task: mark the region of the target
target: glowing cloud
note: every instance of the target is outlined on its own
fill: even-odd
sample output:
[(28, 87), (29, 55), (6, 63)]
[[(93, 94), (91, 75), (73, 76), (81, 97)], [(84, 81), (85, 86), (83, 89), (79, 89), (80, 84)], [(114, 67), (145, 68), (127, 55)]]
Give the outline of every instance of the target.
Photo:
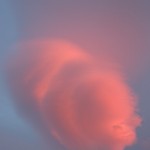
[[(78, 47), (65, 41), (57, 40), (37, 40), (33, 41), (23, 42), (17, 46), (18, 52), (14, 56), (9, 63), (8, 75), (8, 79), (11, 85), (15, 98), (17, 99), (15, 103), (17, 104), (25, 116), (34, 119), (34, 114), (38, 113), (37, 117), (40, 117), (45, 127), (49, 129), (49, 134), (53, 135), (60, 143), (70, 150), (95, 150), (99, 149), (106, 150), (123, 150), (128, 145), (133, 144), (136, 138), (135, 128), (140, 125), (140, 120), (136, 113), (136, 100), (127, 84), (126, 84), (122, 75), (108, 57), (101, 57), (97, 60)], [(38, 127), (39, 122), (32, 121), (37, 125)]]

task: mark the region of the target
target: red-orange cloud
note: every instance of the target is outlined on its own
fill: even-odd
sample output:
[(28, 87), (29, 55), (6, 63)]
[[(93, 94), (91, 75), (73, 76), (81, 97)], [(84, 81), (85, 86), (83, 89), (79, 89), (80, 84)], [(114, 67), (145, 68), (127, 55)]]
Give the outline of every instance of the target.
[(99, 149), (106, 150), (123, 150), (128, 145), (133, 144), (136, 138), (135, 128), (140, 125), (140, 120), (136, 113), (136, 100), (127, 84), (126, 84), (122, 75), (114, 66), (116, 66), (106, 57), (102, 57), (98, 60), (95, 59), (80, 48), (68, 42), (59, 40), (36, 40), (21, 43), (17, 47), (18, 51), (16, 56), (10, 60), (12, 60), (9, 67), (9, 80), (13, 88), (13, 92), (17, 98), (17, 103), (21, 103), (22, 106), (26, 105), (25, 109), (30, 108), (26, 111), (30, 114), (33, 111), (29, 109), (35, 108), (50, 132), (55, 138), (69, 150), (95, 150)]

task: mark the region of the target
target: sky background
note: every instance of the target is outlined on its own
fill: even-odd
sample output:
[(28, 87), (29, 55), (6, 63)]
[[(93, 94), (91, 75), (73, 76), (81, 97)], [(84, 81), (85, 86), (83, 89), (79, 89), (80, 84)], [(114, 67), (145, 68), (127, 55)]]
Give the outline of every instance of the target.
[[(149, 88), (150, 90), (150, 78), (149, 80), (150, 72), (150, 46), (149, 42), (150, 36), (150, 21), (149, 17), (150, 11), (150, 0), (128, 0), (124, 1), (114, 0), (75, 0), (77, 1), (66, 0), (0, 0), (0, 64), (5, 63), (6, 59), (4, 59), (14, 51), (11, 48), (17, 41), (29, 39), (42, 38), (59, 38), (71, 41), (76, 44), (85, 49), (94, 56), (99, 57), (101, 52), (106, 52), (113, 56), (123, 67), (125, 73), (128, 78), (128, 82), (138, 96), (139, 102), (139, 111), (143, 121), (142, 125), (138, 130), (138, 140), (136, 144), (126, 150), (142, 150), (140, 149), (149, 150), (150, 148), (150, 129), (149, 131), (150, 122), (149, 109), (150, 103), (149, 99), (150, 95)], [(18, 115), (13, 105), (11, 96), (3, 76), (2, 71), (0, 71), (0, 149), (3, 150), (27, 150), (48, 150), (48, 146), (36, 131), (22, 118)], [(55, 144), (51, 149), (60, 149)]]

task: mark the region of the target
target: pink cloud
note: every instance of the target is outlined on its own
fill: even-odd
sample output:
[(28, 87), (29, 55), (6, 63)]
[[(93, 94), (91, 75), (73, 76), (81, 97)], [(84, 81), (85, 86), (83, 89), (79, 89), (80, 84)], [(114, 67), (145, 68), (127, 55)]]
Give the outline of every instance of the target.
[[(136, 139), (136, 129), (140, 124), (140, 119), (136, 112), (137, 102), (134, 95), (124, 79), (120, 70), (115, 67), (115, 63), (107, 57), (101, 57), (97, 60), (80, 48), (68, 42), (61, 40), (33, 40), (35, 41), (22, 42), (17, 47), (18, 51), (9, 63), (8, 75), (8, 79), (11, 85), (14, 96), (17, 100), (14, 102), (20, 104), (24, 110), (24, 115), (28, 114), (28, 118), (30, 118), (30, 114), (34, 119), (33, 113), (38, 113), (38, 117), (40, 116), (45, 127), (49, 129), (49, 134), (53, 135), (60, 143), (70, 150), (84, 149), (89, 150), (100, 149), (119, 150), (123, 150), (125, 147), (134, 143)], [(39, 122), (34, 121), (37, 126)]]

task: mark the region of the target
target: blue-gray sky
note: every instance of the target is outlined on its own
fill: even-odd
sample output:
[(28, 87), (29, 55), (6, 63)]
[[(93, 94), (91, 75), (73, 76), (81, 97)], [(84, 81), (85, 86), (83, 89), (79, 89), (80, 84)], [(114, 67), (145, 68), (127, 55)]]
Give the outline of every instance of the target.
[[(125, 66), (125, 72), (129, 78), (129, 83), (137, 94), (139, 99), (139, 110), (143, 120), (142, 126), (138, 130), (138, 143), (127, 149), (129, 150), (139, 150), (143, 149), (146, 150), (150, 149), (150, 133), (149, 128), (150, 124), (149, 109), (150, 102), (149, 101), (149, 95), (150, 81), (149, 77), (150, 73), (149, 59), (150, 55), (150, 47), (149, 43), (150, 35), (150, 21), (149, 17), (150, 11), (150, 0), (128, 0), (124, 1), (114, 0), (75, 0), (77, 1), (64, 0), (0, 0), (0, 57), (0, 63), (3, 64), (5, 56), (13, 52), (9, 48), (17, 41), (23, 39), (43, 38), (47, 37), (54, 38), (62, 38), (73, 42), (88, 50), (90, 53), (98, 55), (101, 47), (116, 57), (116, 59)], [(7, 150), (12, 149), (16, 150), (25, 149), (31, 150), (38, 149), (46, 150), (48, 149), (47, 145), (37, 132), (32, 129), (16, 112), (11, 100), (12, 99), (2, 75), (0, 75), (0, 150)], [(58, 149), (55, 144), (52, 149)]]

